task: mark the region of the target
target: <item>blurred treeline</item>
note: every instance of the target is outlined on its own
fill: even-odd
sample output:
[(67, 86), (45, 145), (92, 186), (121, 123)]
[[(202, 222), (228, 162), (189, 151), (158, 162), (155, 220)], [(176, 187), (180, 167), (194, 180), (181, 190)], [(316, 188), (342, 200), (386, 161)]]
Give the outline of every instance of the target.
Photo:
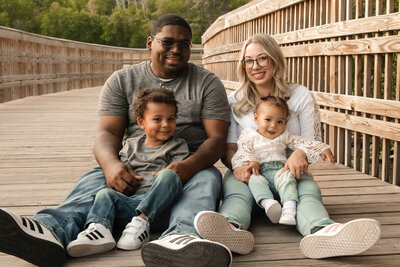
[(251, 1), (249, 0), (0, 0), (0, 25), (12, 28), (43, 35), (85, 42), (125, 47), (134, 47), (138, 48), (145, 47), (146, 39), (150, 32), (154, 20), (161, 15), (167, 13), (174, 13), (180, 15), (190, 23), (193, 31), (193, 43), (201, 44), (201, 36), (210, 25), (220, 16)]

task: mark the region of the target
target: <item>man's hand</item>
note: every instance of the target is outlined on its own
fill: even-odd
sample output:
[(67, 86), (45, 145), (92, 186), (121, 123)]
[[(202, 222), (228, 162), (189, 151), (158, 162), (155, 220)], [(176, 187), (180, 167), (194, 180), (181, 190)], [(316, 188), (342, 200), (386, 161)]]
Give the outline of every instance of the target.
[(237, 180), (246, 183), (247, 185), (249, 180), (252, 172), (252, 166), (249, 164), (239, 167), (235, 168), (233, 172), (236, 179)]
[(279, 176), (285, 172), (285, 171), (290, 170), (291, 173), (295, 178), (300, 179), (301, 175), (305, 173), (308, 169), (308, 166), (307, 157), (304, 151), (300, 150), (295, 150), (291, 155), (287, 161), (283, 169), (282, 170), (278, 175)]
[(131, 168), (131, 167), (119, 161), (116, 161), (107, 165), (106, 168), (102, 167), (106, 177), (106, 183), (109, 188), (111, 188), (128, 196), (132, 195), (140, 185), (140, 181), (144, 179), (135, 172)]
[(173, 162), (166, 167), (166, 169), (169, 169), (175, 172), (179, 177), (183, 185), (184, 184), (194, 175), (194, 173), (193, 171), (190, 167), (188, 163), (187, 165), (184, 161), (181, 161), (177, 162)]

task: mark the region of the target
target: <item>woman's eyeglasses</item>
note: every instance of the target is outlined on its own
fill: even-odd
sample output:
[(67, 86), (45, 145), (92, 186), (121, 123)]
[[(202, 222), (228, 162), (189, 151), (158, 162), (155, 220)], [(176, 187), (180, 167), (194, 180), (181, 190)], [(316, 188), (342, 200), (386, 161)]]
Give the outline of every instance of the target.
[(241, 62), (246, 69), (252, 69), (254, 65), (254, 62), (256, 62), (259, 67), (266, 67), (268, 64), (270, 60), (270, 57), (268, 56), (263, 56), (258, 58), (253, 60), (254, 59), (248, 58), (244, 58)]
[(177, 45), (179, 50), (184, 51), (188, 51), (192, 47), (192, 43), (189, 41), (176, 41), (172, 39), (159, 39), (153, 35), (151, 36), (154, 40), (155, 39), (161, 43), (162, 47), (166, 50), (170, 50), (175, 44)]

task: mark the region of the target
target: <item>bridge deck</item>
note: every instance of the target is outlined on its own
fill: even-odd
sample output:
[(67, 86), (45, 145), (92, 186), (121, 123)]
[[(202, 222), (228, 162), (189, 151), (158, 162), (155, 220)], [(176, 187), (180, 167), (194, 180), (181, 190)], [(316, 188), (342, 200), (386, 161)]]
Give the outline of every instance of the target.
[[(0, 207), (4, 207), (23, 215), (29, 216), (46, 207), (56, 207), (67, 195), (80, 176), (96, 165), (92, 152), (97, 120), (96, 107), (100, 89), (98, 87), (22, 99), (0, 105)], [(341, 165), (332, 166), (322, 163), (317, 163), (310, 167), (322, 191), (324, 202), (332, 218), (338, 222), (342, 222), (361, 217), (375, 218), (382, 224), (382, 237), (374, 247), (358, 256), (319, 260), (309, 260), (300, 253), (299, 246), (301, 236), (293, 227), (277, 225), (268, 225), (262, 217), (254, 219), (251, 229), (256, 238), (256, 246), (251, 254), (243, 256), (235, 255), (233, 266), (299, 266), (303, 265), (332, 266), (355, 266), (398, 265), (400, 258), (400, 188), (389, 184)], [(76, 259), (69, 258), (65, 266), (143, 266), (139, 251), (130, 252), (115, 250), (109, 253)], [(30, 266), (30, 264), (11, 256), (0, 253), (0, 266)]]

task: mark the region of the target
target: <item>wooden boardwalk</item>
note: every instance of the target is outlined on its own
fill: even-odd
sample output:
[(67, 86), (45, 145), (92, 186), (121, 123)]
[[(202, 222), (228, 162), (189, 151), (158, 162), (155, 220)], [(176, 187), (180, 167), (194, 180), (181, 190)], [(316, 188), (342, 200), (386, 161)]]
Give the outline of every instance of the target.
[[(46, 207), (56, 207), (65, 197), (79, 178), (97, 164), (92, 153), (97, 121), (96, 108), (100, 87), (27, 98), (0, 104), (0, 207), (7, 208), (20, 214), (29, 216)], [(233, 266), (379, 266), (400, 266), (400, 188), (340, 165), (331, 166), (324, 163), (318, 163), (310, 167), (322, 191), (324, 202), (332, 218), (340, 223), (353, 219), (363, 217), (374, 218), (382, 224), (382, 237), (374, 247), (358, 256), (319, 260), (306, 259), (299, 251), (299, 242), (302, 237), (293, 227), (267, 224), (265, 218), (261, 216), (254, 219), (251, 229), (256, 238), (256, 246), (252, 253), (244, 256), (234, 255)], [(109, 253), (76, 259), (69, 258), (65, 266), (143, 266), (139, 251), (130, 252), (115, 250)], [(0, 266), (33, 266), (17, 258), (0, 253)]]

